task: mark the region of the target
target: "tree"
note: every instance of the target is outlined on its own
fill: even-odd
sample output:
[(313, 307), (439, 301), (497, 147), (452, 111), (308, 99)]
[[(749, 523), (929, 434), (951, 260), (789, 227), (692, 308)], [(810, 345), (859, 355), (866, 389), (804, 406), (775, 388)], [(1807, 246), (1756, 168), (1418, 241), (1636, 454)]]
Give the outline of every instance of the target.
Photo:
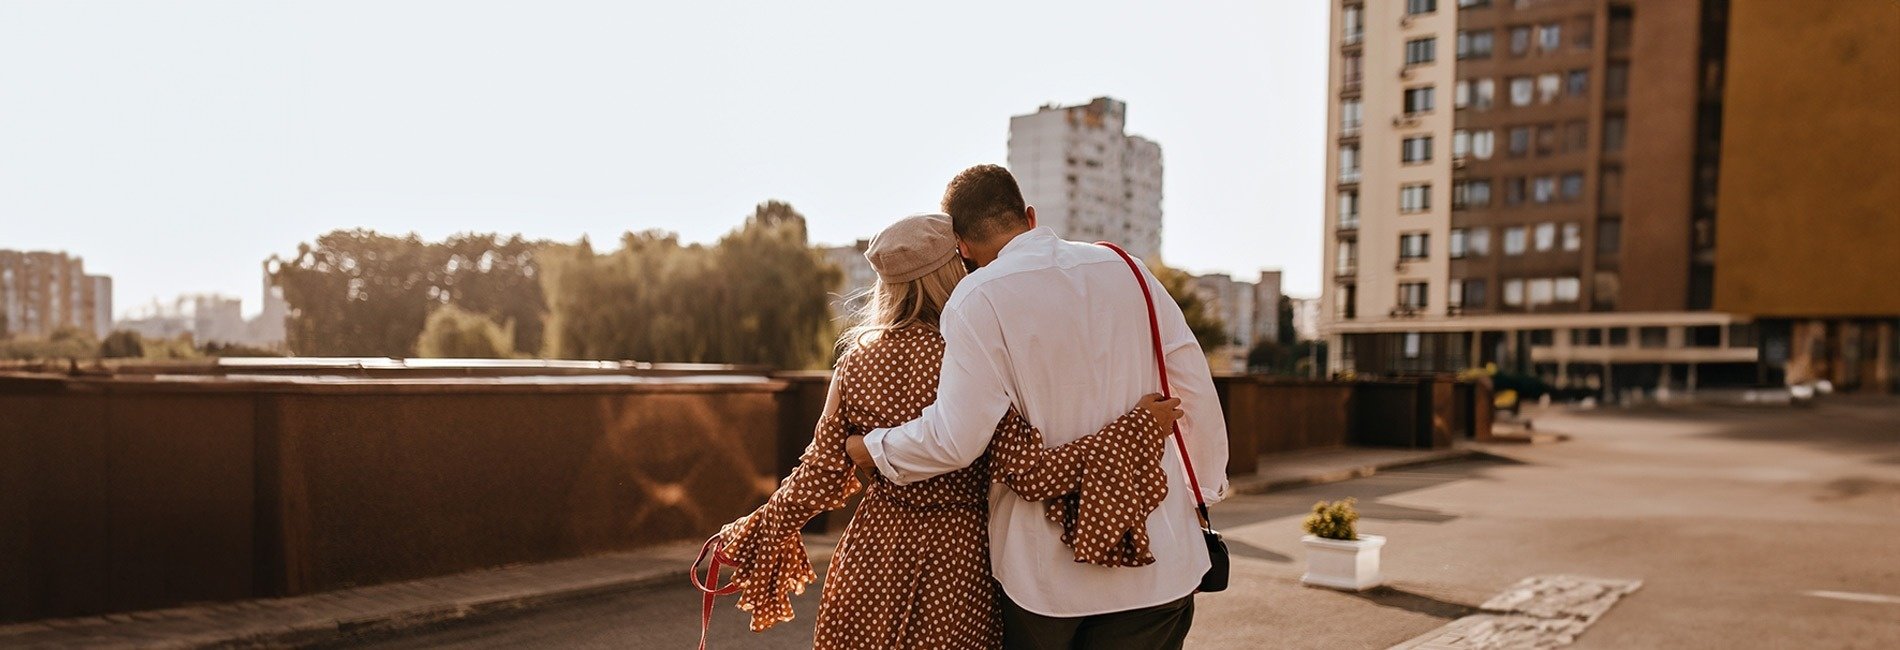
[(549, 243), (493, 234), (459, 234), (440, 243), (427, 243), (414, 234), (397, 237), (360, 229), (334, 231), (319, 237), (314, 244), (300, 244), (296, 255), (288, 260), (274, 259), (269, 266), (272, 280), (282, 290), (292, 312), (286, 323), (287, 345), (299, 354), (330, 356), (410, 356), (430, 314), (446, 303), (517, 326), (509, 349), (537, 351), (542, 340), (545, 311), (536, 252)]
[(137, 332), (128, 330), (118, 330), (109, 334), (100, 345), (99, 356), (103, 358), (141, 358), (145, 356), (144, 341), (142, 335)]
[(1166, 266), (1158, 261), (1149, 262), (1150, 270), (1161, 283), (1180, 308), (1190, 328), (1203, 351), (1210, 353), (1230, 342), (1225, 323), (1202, 299), (1195, 288), (1192, 276), (1183, 271)]
[(499, 325), (484, 315), (462, 309), (452, 303), (437, 307), (430, 315), (416, 345), (419, 356), (427, 358), (513, 358), (515, 336), (513, 324)]
[(624, 234), (618, 251), (597, 255), (589, 242), (543, 251), (541, 275), (548, 307), (546, 353), (564, 357), (637, 359), (650, 361), (755, 364), (799, 369), (823, 363), (830, 352), (825, 340), (831, 320), (825, 296), (841, 279), (840, 271), (822, 259), (808, 244), (804, 217), (780, 201), (760, 204), (746, 222), (711, 246), (682, 245), (675, 234), (657, 231)]

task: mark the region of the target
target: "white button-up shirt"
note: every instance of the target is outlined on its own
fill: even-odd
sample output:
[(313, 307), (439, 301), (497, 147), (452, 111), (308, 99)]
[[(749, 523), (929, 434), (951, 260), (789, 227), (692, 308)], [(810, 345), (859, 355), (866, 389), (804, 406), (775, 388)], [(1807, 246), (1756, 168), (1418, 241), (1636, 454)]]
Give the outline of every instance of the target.
[[(1148, 319), (1140, 288), (1123, 258), (1105, 247), (1062, 240), (1043, 227), (1013, 238), (993, 263), (971, 274), (957, 286), (940, 320), (947, 345), (936, 403), (904, 426), (872, 431), (864, 440), (883, 475), (903, 485), (969, 466), (983, 454), (1002, 415), (1014, 403), (1053, 448), (1095, 432), (1132, 408), (1143, 395), (1160, 391)], [(1075, 562), (1071, 550), (1060, 542), (1060, 527), (1045, 518), (1042, 503), (1025, 501), (1000, 485), (992, 486), (990, 497), (991, 568), (1007, 595), (1023, 609), (1046, 616), (1077, 617), (1162, 605), (1192, 593), (1210, 564), (1177, 448), (1170, 440), (1163, 463), (1170, 493), (1146, 522), (1156, 563), (1143, 567), (1107, 567)], [(1176, 303), (1144, 267), (1143, 274), (1155, 299), (1171, 385), (1186, 414), (1180, 423), (1204, 497), (1211, 504), (1226, 494), (1227, 439), (1224, 420), (1207, 361)]]

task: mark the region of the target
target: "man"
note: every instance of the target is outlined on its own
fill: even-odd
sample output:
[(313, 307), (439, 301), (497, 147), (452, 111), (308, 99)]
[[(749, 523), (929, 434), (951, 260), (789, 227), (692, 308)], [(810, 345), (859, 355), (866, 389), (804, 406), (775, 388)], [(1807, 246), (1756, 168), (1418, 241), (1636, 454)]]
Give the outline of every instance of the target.
[[(1038, 222), (1009, 172), (997, 165), (980, 165), (961, 172), (946, 189), (941, 208), (951, 215), (960, 253), (980, 267), (957, 286), (940, 320), (946, 346), (937, 401), (915, 421), (848, 440), (853, 461), (903, 485), (969, 466), (984, 453), (998, 420), (1013, 403), (1040, 428), (1050, 448), (1087, 435), (1126, 411), (1127, 405), (1159, 389), (1146, 304), (1125, 260), (1107, 247), (1062, 240)], [(1012, 648), (1180, 647), (1192, 622), (1192, 595), (1210, 564), (1195, 512), (1195, 503), (1176, 448), (1170, 443), (1162, 461), (1170, 491), (1146, 522), (1155, 563), (1139, 567), (1108, 567), (1076, 562), (1040, 503), (1026, 502), (997, 485), (990, 492), (991, 567), (1004, 593), (1005, 645)], [(1160, 283), (1143, 269), (1142, 276), (1155, 298), (1172, 391), (1183, 400), (1180, 423), (1205, 500), (1216, 503), (1226, 492), (1226, 430), (1206, 359), (1180, 311)]]

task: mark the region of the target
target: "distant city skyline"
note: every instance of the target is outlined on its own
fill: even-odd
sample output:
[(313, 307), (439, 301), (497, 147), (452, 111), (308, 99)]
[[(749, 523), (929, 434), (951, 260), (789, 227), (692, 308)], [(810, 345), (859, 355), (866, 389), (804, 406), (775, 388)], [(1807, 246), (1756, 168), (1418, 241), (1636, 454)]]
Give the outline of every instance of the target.
[(1316, 295), (1319, 289), (1327, 27), (1326, 5), (1073, 3), (1021, 6), (1003, 2), (900, 8), (866, 2), (794, 7), (637, 6), (602, 2), (223, 2), (0, 3), (0, 229), (0, 248), (65, 251), (84, 258), (89, 272), (112, 275), (121, 311), (184, 294), (217, 293), (241, 297), (249, 314), (262, 306), (257, 279), (263, 260), (336, 228), (362, 227), (435, 239), (466, 230), (569, 241), (586, 235), (607, 246), (625, 230), (666, 229), (692, 241), (713, 241), (768, 198), (787, 201), (809, 217), (814, 244), (847, 244), (910, 212), (932, 209), (947, 178), (968, 164), (1005, 161), (1010, 116), (1107, 95), (1128, 103), (1128, 129), (1161, 143), (1165, 156), (1163, 257), (1189, 271), (1251, 277), (1264, 268), (1284, 268), (1288, 294)]

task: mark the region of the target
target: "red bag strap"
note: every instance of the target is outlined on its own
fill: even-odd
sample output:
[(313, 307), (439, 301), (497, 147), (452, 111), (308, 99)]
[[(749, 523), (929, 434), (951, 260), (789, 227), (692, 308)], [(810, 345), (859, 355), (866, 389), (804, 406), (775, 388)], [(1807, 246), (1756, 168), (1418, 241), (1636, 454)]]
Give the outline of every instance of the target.
[[(1167, 398), (1173, 397), (1169, 380), (1162, 340), (1159, 331), (1157, 311), (1149, 284), (1134, 258), (1122, 248), (1110, 242), (1102, 241), (1096, 243), (1112, 250), (1122, 257), (1134, 275), (1141, 290), (1146, 304), (1153, 351), (1158, 369), (1162, 395)], [(1210, 521), (1207, 506), (1203, 498), (1178, 421), (1173, 423), (1172, 434), (1186, 471), (1188, 480), (1197, 504), (1197, 509), (1203, 525), (1208, 525)]]
[[(704, 543), (698, 557), (689, 569), (689, 578), (695, 588), (702, 592), (702, 627), (699, 648), (705, 650), (711, 618), (717, 596), (737, 593), (741, 588), (739, 584), (732, 583), (722, 587), (718, 585), (719, 577), (722, 565), (733, 565), (732, 561), (726, 557), (721, 546), (719, 537), (716, 533)], [(703, 581), (698, 574), (697, 568), (701, 562), (707, 561), (710, 555), (710, 561), (707, 568), (707, 576)]]

